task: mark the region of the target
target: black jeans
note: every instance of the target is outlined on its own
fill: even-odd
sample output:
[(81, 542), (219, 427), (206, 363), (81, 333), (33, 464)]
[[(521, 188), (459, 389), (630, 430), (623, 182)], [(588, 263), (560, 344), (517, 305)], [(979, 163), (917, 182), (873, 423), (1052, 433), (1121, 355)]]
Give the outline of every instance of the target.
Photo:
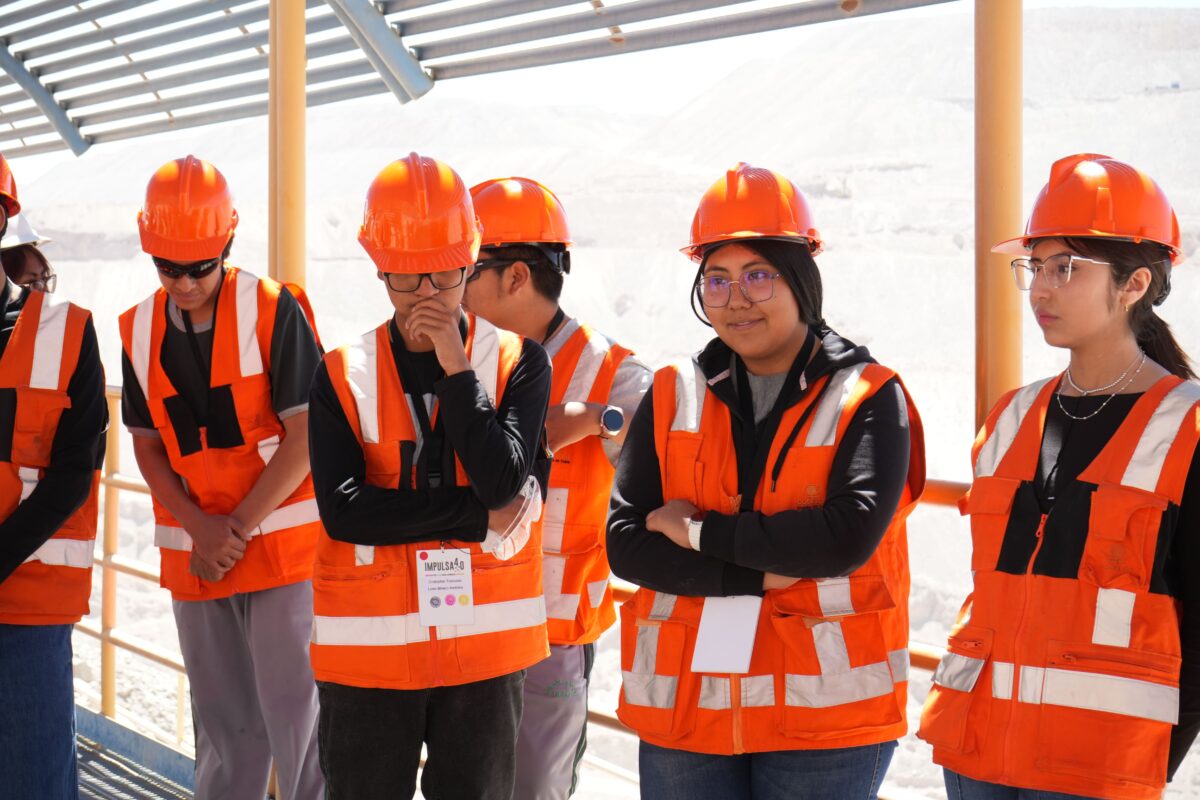
[(428, 749), (420, 788), (426, 800), (511, 800), (514, 786), (516, 737), (522, 715), (524, 671), (474, 683), (423, 690), (396, 690), (360, 688), (318, 681), (320, 712), (318, 735), (321, 768), (326, 779), (328, 800), (394, 800), (414, 797), (422, 744)]

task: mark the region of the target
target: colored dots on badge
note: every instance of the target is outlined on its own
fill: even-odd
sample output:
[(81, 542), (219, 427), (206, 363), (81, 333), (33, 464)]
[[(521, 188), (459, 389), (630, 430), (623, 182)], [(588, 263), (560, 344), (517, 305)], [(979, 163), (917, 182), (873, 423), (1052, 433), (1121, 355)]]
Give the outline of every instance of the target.
[(458, 596), (458, 603), (464, 606), (469, 605), (470, 599), (468, 595), (464, 594)]
[(448, 606), (452, 606), (456, 604), (456, 600), (455, 595), (449, 594), (445, 596), (445, 601)]

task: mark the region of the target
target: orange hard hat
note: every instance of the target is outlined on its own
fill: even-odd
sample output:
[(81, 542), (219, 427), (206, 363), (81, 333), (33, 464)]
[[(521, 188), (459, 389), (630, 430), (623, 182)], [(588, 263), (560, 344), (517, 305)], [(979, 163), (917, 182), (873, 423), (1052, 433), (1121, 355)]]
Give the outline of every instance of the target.
[(690, 244), (680, 250), (696, 261), (701, 261), (706, 245), (740, 239), (759, 238), (783, 239), (807, 242), (814, 256), (823, 248), (820, 236), (813, 224), (813, 216), (807, 201), (793, 182), (775, 171), (739, 163), (709, 188), (700, 201), (692, 223)]
[(358, 240), (381, 272), (416, 273), (443, 271), (474, 264), (478, 255), (481, 237), (471, 196), (459, 175), (446, 164), (411, 152), (406, 158), (392, 162), (377, 175), (368, 191)]
[(482, 226), (482, 247), (497, 247), (506, 245), (550, 243), (568, 246), (572, 244), (565, 211), (558, 197), (548, 188), (535, 180), (519, 177), (486, 180), (470, 189), (477, 216)]
[(7, 161), (0, 153), (0, 199), (9, 217), (19, 214), (20, 208), (15, 180)]
[(189, 155), (166, 163), (155, 172), (148, 183), (144, 207), (137, 215), (142, 248), (148, 254), (173, 261), (185, 262), (211, 259), (220, 256), (231, 238), (239, 220), (225, 177), (211, 164)]
[(1171, 205), (1159, 185), (1147, 175), (1129, 164), (1101, 155), (1088, 153), (1069, 156), (1058, 160), (1052, 165), (1049, 180), (1038, 195), (1023, 235), (1003, 241), (993, 247), (992, 252), (1026, 256), (1033, 240), (1054, 237), (1095, 237), (1160, 243), (1171, 250), (1173, 264), (1182, 258), (1180, 227)]

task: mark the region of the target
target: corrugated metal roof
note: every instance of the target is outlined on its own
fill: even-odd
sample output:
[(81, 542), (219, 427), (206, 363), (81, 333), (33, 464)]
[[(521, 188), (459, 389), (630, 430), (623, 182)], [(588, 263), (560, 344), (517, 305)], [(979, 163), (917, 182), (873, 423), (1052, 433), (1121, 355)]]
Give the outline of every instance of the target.
[[(95, 144), (263, 114), (267, 112), (269, 11), (268, 0), (13, 0), (0, 9), (0, 103), (0, 150), (9, 158), (71, 147), (78, 153)], [(403, 102), (411, 97), (394, 80), (376, 70), (381, 60), (433, 81), (600, 57), (940, 3), (948, 0), (580, 0), (387, 0), (276, 0), (305, 3), (307, 10), (308, 98), (310, 106), (392, 91)], [(380, 24), (392, 41), (375, 40), (373, 49), (353, 23), (355, 18)]]

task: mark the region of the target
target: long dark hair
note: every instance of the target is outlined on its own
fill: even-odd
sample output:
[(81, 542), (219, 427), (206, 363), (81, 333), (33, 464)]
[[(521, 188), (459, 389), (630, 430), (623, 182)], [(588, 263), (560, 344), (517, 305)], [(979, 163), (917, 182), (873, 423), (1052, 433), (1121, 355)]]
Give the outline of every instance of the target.
[(1196, 375), (1189, 358), (1175, 339), (1168, 324), (1154, 312), (1154, 307), (1162, 304), (1170, 293), (1171, 254), (1169, 249), (1158, 243), (1087, 237), (1069, 237), (1062, 240), (1068, 248), (1087, 258), (1110, 263), (1115, 286), (1123, 287), (1137, 269), (1147, 268), (1151, 275), (1151, 282), (1145, 294), (1129, 308), (1129, 323), (1138, 343), (1149, 357), (1175, 375), (1185, 379), (1195, 379)]
[(750, 249), (778, 270), (787, 282), (798, 304), (801, 318), (814, 332), (827, 326), (822, 314), (823, 298), (823, 286), (820, 273), (807, 242), (781, 239), (759, 238), (746, 238), (724, 242), (706, 249), (694, 281), (691, 301), (694, 314), (706, 325), (711, 325), (701, 311), (703, 305), (700, 299), (700, 285), (705, 265), (711, 254), (725, 244), (739, 244)]

